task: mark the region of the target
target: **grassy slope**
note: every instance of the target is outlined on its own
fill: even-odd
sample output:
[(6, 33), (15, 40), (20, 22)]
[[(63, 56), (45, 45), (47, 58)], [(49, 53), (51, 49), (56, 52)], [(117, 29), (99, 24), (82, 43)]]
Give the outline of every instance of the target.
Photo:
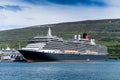
[(108, 46), (108, 50), (110, 54), (109, 57), (111, 57), (111, 56), (116, 58), (120, 57), (120, 20), (118, 19), (112, 19), (110, 20), (95, 20), (89, 21), (73, 22), (63, 23), (55, 24), (45, 25), (41, 25), (41, 27), (34, 26), (20, 29), (8, 30), (4, 31), (0, 31), (0, 47), (2, 48), (7, 46), (5, 45), (9, 45), (11, 47), (18, 48), (18, 43), (22, 43), (21, 44), (23, 48), (26, 44), (26, 42), (34, 36), (39, 35), (46, 35), (47, 33), (48, 26), (51, 26), (53, 36), (54, 35), (58, 35), (56, 36), (63, 37), (65, 39), (69, 39), (73, 38), (73, 35), (78, 34), (82, 34), (83, 32), (87, 32), (91, 38), (95, 38), (97, 40), (96, 42), (100, 44)]

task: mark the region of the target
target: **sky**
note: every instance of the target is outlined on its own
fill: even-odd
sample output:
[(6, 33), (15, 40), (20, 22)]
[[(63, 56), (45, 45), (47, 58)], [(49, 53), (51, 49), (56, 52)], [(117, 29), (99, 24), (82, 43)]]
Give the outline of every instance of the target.
[(116, 19), (120, 18), (120, 0), (0, 0), (0, 30), (4, 30), (20, 28), (32, 26), (37, 25), (52, 24), (56, 23), (69, 22), (80, 21), (87, 20), (110, 19)]

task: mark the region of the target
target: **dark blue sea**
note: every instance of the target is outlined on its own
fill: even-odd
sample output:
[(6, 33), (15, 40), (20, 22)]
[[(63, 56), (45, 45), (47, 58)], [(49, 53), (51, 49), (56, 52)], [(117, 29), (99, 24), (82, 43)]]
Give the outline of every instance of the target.
[(21, 62), (1, 62), (0, 65), (0, 80), (120, 80), (120, 60), (109, 60), (111, 61), (99, 62), (37, 62), (33, 63)]

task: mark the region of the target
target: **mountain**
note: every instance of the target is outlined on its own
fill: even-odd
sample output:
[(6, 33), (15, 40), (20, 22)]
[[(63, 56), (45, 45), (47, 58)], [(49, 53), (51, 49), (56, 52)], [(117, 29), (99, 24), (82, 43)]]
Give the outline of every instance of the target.
[(8, 30), (0, 31), (0, 47), (3, 48), (5, 48), (7, 44), (8, 45), (12, 48), (18, 48), (19, 44), (20, 43), (22, 47), (24, 47), (29, 39), (30, 39), (35, 36), (40, 35), (46, 35), (47, 33), (48, 27), (50, 26), (52, 30), (52, 35), (56, 35), (65, 39), (72, 39), (75, 34), (81, 34), (85, 32), (88, 33), (89, 37), (92, 38), (96, 39), (96, 41), (98, 44), (105, 45), (108, 47), (108, 50), (110, 54), (109, 56), (111, 57), (111, 56), (116, 58), (116, 54), (118, 59), (119, 58), (120, 58), (120, 27), (120, 19), (105, 19), (103, 20), (91, 20), (81, 21), (73, 22), (69, 22), (54, 24), (40, 25), (32, 26), (24, 28), (18, 29)]

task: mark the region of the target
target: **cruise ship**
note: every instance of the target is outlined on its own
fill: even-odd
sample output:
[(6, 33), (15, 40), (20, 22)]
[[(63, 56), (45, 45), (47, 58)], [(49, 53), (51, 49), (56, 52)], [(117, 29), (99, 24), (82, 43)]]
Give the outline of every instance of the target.
[(29, 40), (27, 45), (26, 47), (19, 50), (18, 50), (24, 57), (28, 62), (35, 62), (42, 61), (40, 62), (47, 61), (104, 61), (108, 59), (108, 55), (107, 48), (106, 46), (96, 44), (94, 39), (89, 39), (88, 34), (84, 33), (83, 33), (82, 37), (81, 35), (74, 35), (73, 39), (71, 40), (63, 40), (63, 39), (56, 36), (53, 36), (51, 33), (51, 29), (49, 26), (48, 30), (48, 34), (45, 36), (37, 36), (30, 40), (30, 42)]

